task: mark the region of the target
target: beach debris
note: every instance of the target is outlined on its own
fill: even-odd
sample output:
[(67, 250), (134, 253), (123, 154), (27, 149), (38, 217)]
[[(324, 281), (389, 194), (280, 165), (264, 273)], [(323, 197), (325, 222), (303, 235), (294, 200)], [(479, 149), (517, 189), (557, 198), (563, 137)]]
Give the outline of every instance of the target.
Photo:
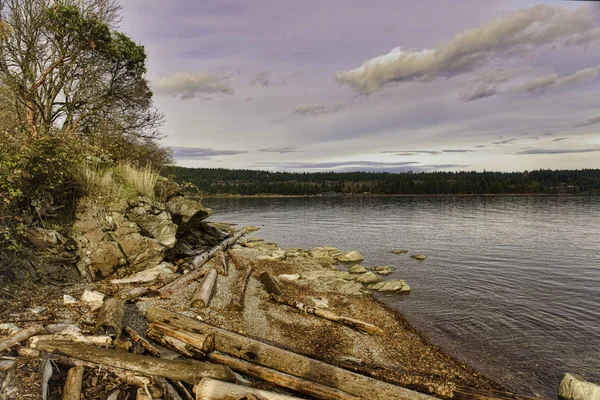
[(362, 274), (356, 278), (356, 281), (363, 284), (367, 284), (379, 282), (381, 279), (378, 275), (374, 273), (369, 271)]
[(237, 278), (234, 286), (232, 298), (229, 304), (229, 308), (233, 310), (240, 311), (243, 309), (245, 295), (248, 283), (253, 270), (252, 266), (246, 267), (244, 263), (236, 256), (232, 252), (228, 252), (229, 257), (231, 258), (235, 265), (238, 272)]
[(124, 301), (114, 298), (109, 298), (104, 303), (98, 312), (97, 321), (95, 329), (95, 334), (105, 334), (118, 339), (121, 335), (124, 318)]
[(600, 386), (587, 381), (583, 377), (570, 373), (566, 373), (561, 380), (559, 385), (558, 394), (559, 398), (566, 400), (600, 400)]
[(163, 262), (158, 265), (154, 267), (143, 270), (133, 275), (124, 278), (118, 279), (114, 279), (109, 282), (112, 284), (120, 284), (143, 283), (147, 283), (157, 281), (164, 281), (176, 276), (176, 275), (173, 271), (173, 265), (168, 262)]
[(194, 294), (191, 303), (191, 307), (199, 309), (207, 307), (209, 303), (212, 296), (217, 279), (218, 274), (216, 269), (211, 268), (208, 272), (204, 277), (201, 284)]
[(207, 334), (193, 333), (173, 327), (167, 324), (158, 322), (150, 324), (150, 325), (146, 333), (148, 337), (161, 343), (164, 338), (172, 339), (184, 345), (170, 346), (171, 347), (183, 354), (192, 357), (204, 358), (204, 356), (214, 350), (215, 344), (215, 335), (211, 333)]
[(392, 250), (391, 253), (396, 254), (404, 254), (408, 253), (408, 250), (403, 250), (400, 249), (396, 250)]
[(250, 232), (255, 232), (261, 229), (261, 228), (255, 226), (249, 225), (247, 226), (245, 226), (244, 229), (246, 229), (247, 232), (252, 233)]
[(364, 260), (364, 258), (358, 251), (354, 250), (346, 253), (343, 253), (334, 257), (337, 261), (345, 263), (352, 262), (358, 262)]
[(279, 284), (276, 279), (267, 272), (263, 272), (260, 276), (260, 280), (263, 284), (266, 292), (269, 294), (273, 294), (279, 296), (283, 294), (283, 292)]
[(390, 281), (380, 282), (367, 285), (368, 289), (380, 292), (395, 292), (406, 293), (410, 292), (410, 288), (408, 284), (403, 280), (392, 280)]
[(227, 277), (228, 275), (228, 264), (225, 256), (223, 250), (219, 248), (216, 253), (215, 256), (216, 267), (218, 274)]
[(18, 389), (14, 385), (16, 379), (17, 362), (13, 360), (4, 360), (0, 359), (0, 399), (17, 399)]
[(153, 356), (160, 357), (162, 353), (157, 348), (146, 339), (144, 338), (137, 332), (133, 329), (127, 326), (122, 329), (128, 337), (132, 340), (140, 345), (144, 349)]
[(327, 298), (323, 297), (307, 297), (305, 301), (306, 301), (306, 303), (309, 307), (320, 308), (329, 308), (329, 302)]
[(69, 335), (67, 334), (75, 335), (81, 333), (81, 329), (77, 326), (73, 324), (61, 323), (51, 324), (45, 326), (45, 331), (49, 334), (56, 334)]
[(395, 267), (385, 266), (372, 266), (374, 267), (369, 267), (369, 270), (373, 271), (380, 275), (388, 275), (392, 273), (395, 269)]
[(15, 332), (6, 338), (0, 340), (0, 352), (7, 350), (18, 344), (27, 340), (31, 337), (40, 333), (44, 331), (43, 325), (34, 325), (29, 327)]
[(300, 279), (300, 274), (282, 274), (277, 276), (277, 278), (280, 280), (291, 282), (298, 281), (296, 280)]
[(81, 366), (76, 366), (69, 369), (66, 380), (63, 390), (63, 400), (80, 400), (82, 386), (85, 367)]
[(160, 295), (159, 291), (146, 287), (136, 287), (125, 294), (124, 298), (126, 302), (131, 303), (137, 300), (142, 297), (155, 297)]
[(349, 268), (348, 271), (349, 272), (353, 274), (363, 274), (368, 271), (364, 266), (357, 264), (358, 265), (354, 265)]
[(101, 307), (102, 307), (105, 296), (105, 294), (95, 291), (85, 290), (81, 297), (81, 301), (87, 304), (91, 311), (95, 311)]
[(64, 296), (63, 294), (63, 303), (66, 305), (76, 304), (77, 302), (77, 301), (74, 297), (65, 294)]
[(79, 333), (75, 334), (61, 334), (41, 335), (37, 335), (30, 338), (29, 347), (35, 349), (39, 348), (39, 344), (42, 342), (51, 341), (80, 342), (81, 343), (92, 344), (98, 346), (102, 346), (106, 347), (112, 345), (112, 338), (109, 336), (85, 336)]
[(8, 334), (11, 334), (19, 330), (19, 327), (13, 323), (3, 323), (1, 324), (0, 325), (0, 332), (8, 332)]
[(267, 391), (231, 383), (223, 382), (212, 379), (206, 378), (194, 387), (194, 390), (198, 399), (207, 400), (221, 400), (236, 399), (259, 400), (301, 400), (300, 398)]
[(426, 256), (421, 254), (416, 254), (418, 255), (413, 255), (409, 256), (413, 259), (420, 260), (425, 260), (427, 257)]

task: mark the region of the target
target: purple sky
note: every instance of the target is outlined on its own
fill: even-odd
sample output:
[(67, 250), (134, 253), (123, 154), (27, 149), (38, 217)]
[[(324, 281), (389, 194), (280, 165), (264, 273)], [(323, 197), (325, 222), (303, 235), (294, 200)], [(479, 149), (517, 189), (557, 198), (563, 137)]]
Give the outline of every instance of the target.
[(306, 171), (502, 170), (600, 168), (600, 4), (581, 2), (509, 0), (463, 0), (451, 3), (445, 0), (322, 0), (318, 2), (259, 0), (248, 1), (212, 0), (125, 0), (122, 28), (135, 40), (145, 45), (149, 56), (149, 79), (154, 87), (156, 104), (167, 116), (165, 144), (174, 147), (177, 164), (184, 166)]

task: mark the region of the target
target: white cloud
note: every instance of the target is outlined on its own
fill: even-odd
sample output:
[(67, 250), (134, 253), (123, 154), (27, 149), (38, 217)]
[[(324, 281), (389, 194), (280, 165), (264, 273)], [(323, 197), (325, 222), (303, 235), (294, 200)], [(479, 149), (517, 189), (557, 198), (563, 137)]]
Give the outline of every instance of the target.
[(589, 117), (586, 118), (575, 123), (575, 127), (587, 126), (596, 124), (600, 123), (600, 113), (589, 116)]
[(523, 85), (516, 87), (510, 89), (514, 92), (541, 93), (546, 92), (546, 90), (583, 82), (595, 79), (598, 75), (598, 70), (595, 66), (578, 71), (572, 75), (560, 78), (557, 74), (553, 74), (537, 78)]
[(304, 116), (311, 116), (325, 114), (334, 113), (339, 111), (343, 108), (343, 104), (332, 104), (316, 103), (311, 104), (306, 104), (297, 106), (292, 113), (293, 115)]
[(198, 73), (178, 72), (170, 76), (159, 81), (158, 88), (159, 92), (184, 100), (207, 94), (213, 94), (217, 93), (228, 94), (234, 94), (235, 92), (231, 86), (226, 76), (205, 74), (206, 73)]

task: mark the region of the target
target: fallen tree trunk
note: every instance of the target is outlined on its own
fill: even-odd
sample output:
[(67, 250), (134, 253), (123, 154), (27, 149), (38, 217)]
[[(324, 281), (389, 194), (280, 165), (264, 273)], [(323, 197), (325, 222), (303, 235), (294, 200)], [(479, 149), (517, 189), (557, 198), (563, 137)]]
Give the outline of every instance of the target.
[(215, 258), (216, 264), (216, 268), (219, 274), (226, 277), (228, 276), (228, 264), (222, 249), (220, 248), (219, 248), (216, 253)]
[(154, 330), (178, 339), (196, 348), (204, 353), (211, 353), (214, 349), (215, 335), (210, 333), (208, 334), (193, 333), (183, 330), (177, 329), (167, 324), (159, 323), (151, 323), (148, 330)]
[(18, 331), (6, 338), (0, 341), (0, 352), (7, 350), (16, 345), (28, 339), (33, 336), (38, 334), (44, 331), (43, 325), (35, 325), (28, 328)]
[(260, 276), (260, 279), (264, 286), (268, 294), (273, 294), (279, 296), (283, 295), (283, 292), (278, 282), (267, 272), (263, 272)]
[(129, 327), (125, 326), (124, 329), (125, 334), (129, 337), (135, 342), (139, 343), (141, 347), (145, 349), (149, 353), (153, 356), (160, 357), (162, 353), (153, 345), (134, 330)]
[(360, 400), (362, 398), (333, 388), (277, 371), (272, 369), (248, 362), (223, 354), (213, 352), (210, 356), (210, 360), (215, 363), (225, 365), (229, 367), (233, 370), (292, 390), (312, 397), (317, 399), (332, 400)]
[(320, 361), (251, 339), (229, 331), (156, 307), (150, 307), (146, 313), (146, 318), (152, 322), (161, 322), (196, 333), (215, 333), (215, 350), (292, 375), (325, 385), (367, 399), (383, 399), (432, 400), (430, 396), (384, 382), (337, 367)]
[(193, 296), (191, 303), (191, 307), (196, 308), (203, 308), (207, 307), (210, 301), (217, 278), (217, 271), (212, 267), (208, 272), (204, 278), (200, 287), (196, 291)]
[(190, 384), (195, 384), (205, 377), (228, 381), (235, 381), (235, 376), (229, 368), (219, 365), (190, 360), (170, 360), (116, 351), (79, 343), (61, 342), (43, 342), (39, 344), (40, 349), (95, 363), (138, 372), (147, 375), (162, 376), (174, 380), (180, 380)]
[(60, 341), (77, 342), (96, 345), (97, 346), (110, 346), (114, 341), (108, 336), (86, 336), (79, 334), (75, 335), (63, 334), (65, 335), (57, 334), (52, 335), (39, 335), (32, 337), (30, 341), (29, 346), (34, 349), (38, 348), (40, 342), (47, 341)]
[(182, 288), (187, 285), (194, 280), (200, 279), (207, 273), (207, 269), (200, 268), (196, 270), (182, 276), (171, 283), (163, 287), (158, 291), (162, 299), (167, 298), (171, 295), (176, 291)]
[(194, 258), (193, 263), (194, 268), (198, 268), (212, 258), (216, 254), (218, 250), (225, 250), (234, 244), (238, 240), (247, 233), (245, 228), (238, 231), (228, 238), (213, 248), (209, 251), (198, 256)]
[(219, 381), (205, 378), (199, 384), (195, 386), (196, 400), (229, 400), (248, 399), (253, 398), (261, 400), (301, 400), (299, 398), (244, 386)]
[(252, 267), (248, 266), (245, 270), (239, 270), (233, 291), (233, 295), (229, 305), (229, 308), (233, 310), (240, 311), (243, 309), (245, 295), (249, 279), (252, 273)]
[(383, 334), (383, 330), (377, 326), (363, 321), (338, 315), (330, 311), (306, 305), (306, 304), (289, 300), (281, 296), (277, 296), (271, 293), (270, 299), (280, 304), (295, 308), (306, 314), (310, 314), (335, 322), (339, 323), (360, 331), (371, 334)]
[(120, 337), (122, 331), (124, 316), (124, 302), (115, 298), (108, 298), (103, 304), (99, 310), (95, 330), (96, 335), (104, 334), (118, 338)]
[(206, 354), (194, 347), (178, 339), (155, 330), (150, 329), (145, 333), (148, 337), (166, 347), (173, 349), (179, 353), (191, 358), (198, 358), (200, 359), (205, 358)]
[(83, 382), (83, 378), (85, 369), (83, 366), (76, 366), (69, 369), (63, 391), (63, 400), (80, 400), (82, 386)]
[(145, 287), (137, 287), (139, 288), (135, 288), (128, 292), (125, 296), (125, 300), (126, 302), (131, 303), (138, 299), (139, 297), (146, 296), (155, 296), (159, 295), (159, 292), (155, 290)]

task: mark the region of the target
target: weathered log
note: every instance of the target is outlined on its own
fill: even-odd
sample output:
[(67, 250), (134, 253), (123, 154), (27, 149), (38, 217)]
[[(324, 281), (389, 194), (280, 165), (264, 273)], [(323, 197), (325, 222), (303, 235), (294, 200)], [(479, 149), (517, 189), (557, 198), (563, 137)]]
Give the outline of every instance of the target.
[(186, 387), (179, 381), (177, 381), (176, 384), (179, 389), (179, 392), (182, 393), (185, 398), (185, 400), (194, 400), (194, 397)]
[(228, 268), (228, 264), (225, 256), (223, 250), (219, 248), (215, 256), (216, 268), (218, 273), (223, 276), (227, 277), (229, 272)]
[[(252, 273), (252, 267), (250, 266), (244, 268), (244, 264), (239, 260), (235, 261), (238, 257), (232, 259), (238, 270), (238, 275), (235, 284), (232, 298), (230, 302), (229, 306), (232, 310), (241, 311), (243, 308), (244, 303), (244, 299), (247, 287), (248, 281)], [(234, 255), (229, 252), (229, 255), (235, 257)], [(239, 262), (239, 268), (237, 262)]]
[(195, 358), (204, 358), (206, 354), (194, 347), (178, 339), (155, 330), (150, 329), (145, 333), (149, 338), (159, 343), (164, 346), (172, 349), (188, 357)]
[(277, 296), (271, 293), (270, 299), (276, 302), (299, 310), (305, 314), (310, 314), (335, 322), (339, 323), (360, 331), (371, 334), (383, 334), (383, 330), (379, 327), (369, 323), (359, 320), (343, 316), (340, 316), (330, 311), (306, 305), (306, 304), (287, 299), (282, 296)]
[(191, 307), (196, 308), (203, 308), (207, 307), (211, 299), (214, 288), (217, 278), (217, 271), (213, 268), (211, 268), (206, 275), (203, 280), (200, 286), (196, 291), (193, 296), (191, 303)]
[(162, 353), (153, 345), (134, 330), (126, 325), (124, 329), (125, 334), (135, 342), (139, 343), (145, 350), (153, 356), (160, 357)]
[(260, 279), (264, 286), (267, 293), (272, 294), (279, 296), (283, 295), (283, 292), (278, 282), (267, 272), (263, 272), (260, 276)]
[(97, 346), (110, 346), (113, 342), (110, 336), (85, 336), (80, 334), (74, 335), (76, 334), (71, 335), (65, 334), (64, 335), (58, 334), (54, 334), (52, 335), (41, 335), (33, 336), (30, 340), (29, 346), (32, 348), (38, 348), (40, 342), (47, 341), (62, 341), (77, 342), (96, 345)]
[(137, 287), (128, 292), (125, 296), (125, 301), (129, 303), (135, 302), (137, 300), (141, 297), (154, 296), (158, 296), (159, 292), (150, 288), (146, 287)]
[(83, 382), (83, 378), (85, 369), (83, 366), (76, 366), (69, 369), (66, 380), (63, 390), (63, 400), (80, 400), (81, 391)]
[(178, 339), (188, 344), (205, 353), (209, 353), (214, 350), (215, 336), (214, 334), (205, 334), (193, 333), (178, 329), (166, 324), (165, 324), (159, 322), (150, 324), (149, 330), (154, 330)]
[(124, 301), (114, 298), (109, 298), (102, 305), (98, 312), (97, 321), (95, 329), (95, 335), (104, 334), (118, 338), (120, 337), (122, 331), (124, 316)]
[(245, 268), (244, 264), (239, 257), (238, 257), (234, 254), (232, 250), (227, 250), (226, 254), (231, 260), (234, 264), (235, 268), (238, 270), (244, 270)]
[(150, 375), (162, 376), (170, 379), (183, 381), (193, 385), (205, 377), (209, 377), (226, 381), (236, 381), (233, 373), (228, 367), (191, 360), (171, 360), (116, 351), (79, 343), (61, 342), (44, 342), (40, 344), (40, 349), (50, 352), (54, 352), (86, 361), (97, 363)]
[(189, 273), (182, 276), (171, 283), (163, 287), (158, 291), (161, 298), (167, 298), (171, 295), (176, 291), (184, 287), (193, 281), (201, 278), (207, 274), (208, 268), (200, 268), (201, 267)]
[(16, 376), (17, 366), (17, 362), (14, 360), (4, 360), (0, 359), (0, 399), (12, 399), (17, 398), (18, 389), (16, 386), (17, 380)]
[(267, 367), (350, 393), (366, 399), (383, 399), (432, 400), (429, 396), (368, 377), (323, 362), (245, 337), (227, 330), (204, 323), (158, 307), (150, 307), (146, 313), (146, 318), (152, 322), (162, 322), (195, 333), (215, 333), (215, 350)]
[(156, 382), (157, 386), (161, 388), (163, 391), (165, 400), (183, 400), (182, 398), (171, 383), (167, 381), (164, 377), (157, 377)]
[(360, 397), (304, 379), (287, 374), (265, 367), (238, 359), (224, 354), (213, 352), (210, 356), (210, 361), (219, 364), (225, 365), (229, 367), (233, 370), (292, 390), (312, 397), (312, 398), (328, 400), (360, 400)]
[(38, 334), (44, 331), (42, 325), (35, 325), (30, 327), (16, 332), (4, 339), (0, 340), (0, 352), (7, 350), (16, 345), (28, 339), (33, 336)]
[(290, 396), (249, 387), (230, 383), (217, 381), (218, 380), (204, 378), (199, 384), (194, 387), (197, 400), (233, 400), (255, 398), (262, 400), (302, 400), (299, 398)]
[(245, 228), (236, 232), (231, 236), (223, 241), (219, 244), (207, 252), (200, 255), (194, 258), (193, 263), (194, 268), (197, 268), (205, 263), (209, 260), (216, 254), (218, 250), (225, 250), (234, 244), (238, 240), (248, 232)]

